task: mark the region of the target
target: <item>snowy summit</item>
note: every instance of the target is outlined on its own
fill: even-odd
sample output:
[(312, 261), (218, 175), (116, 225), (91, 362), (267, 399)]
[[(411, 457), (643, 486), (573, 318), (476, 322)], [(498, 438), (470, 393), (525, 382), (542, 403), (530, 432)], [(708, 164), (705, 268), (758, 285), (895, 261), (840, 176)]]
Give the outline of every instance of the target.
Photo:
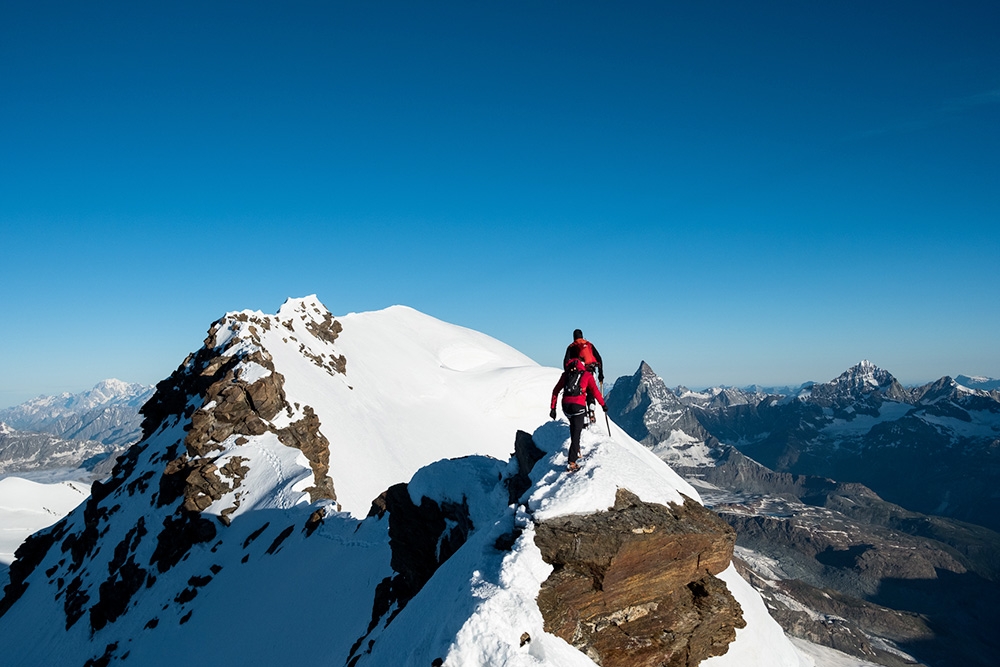
[(174, 664), (184, 656), (200, 664), (447, 665), (594, 665), (663, 664), (718, 667), (805, 667), (815, 662), (792, 645), (730, 563), (734, 536), (719, 518), (701, 507), (697, 492), (650, 451), (616, 427), (599, 421), (583, 434), (581, 472), (566, 473), (567, 423), (546, 420), (549, 397), (560, 373), (483, 334), (401, 307), (335, 318), (315, 297), (288, 300), (276, 314), (232, 312), (213, 324), (204, 345), (159, 385), (144, 409), (143, 438), (120, 458), (111, 479), (93, 486), (90, 499), (52, 527), (35, 535), (19, 548), (0, 607), (0, 653), (8, 664)]

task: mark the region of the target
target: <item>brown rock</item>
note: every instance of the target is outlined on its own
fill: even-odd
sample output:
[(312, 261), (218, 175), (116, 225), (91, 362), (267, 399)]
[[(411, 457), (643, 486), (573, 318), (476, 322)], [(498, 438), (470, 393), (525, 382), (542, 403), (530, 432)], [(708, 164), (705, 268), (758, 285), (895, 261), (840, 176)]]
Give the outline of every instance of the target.
[(320, 422), (318, 417), (311, 406), (304, 406), (303, 411), (303, 418), (276, 432), (280, 441), (287, 446), (300, 449), (309, 461), (314, 474), (314, 485), (305, 490), (310, 494), (311, 503), (323, 499), (336, 500), (332, 479), (328, 476), (329, 468), (329, 442), (319, 430)]
[(619, 489), (614, 508), (591, 515), (563, 517), (536, 525), (535, 541), (545, 560), (556, 568), (541, 588), (538, 599), (546, 630), (568, 641), (605, 667), (639, 667), (646, 666), (693, 667), (707, 657), (724, 654), (738, 627), (744, 627), (741, 608), (721, 581), (712, 576), (729, 566), (736, 534), (723, 521), (690, 498), (682, 506), (647, 504), (626, 489)]

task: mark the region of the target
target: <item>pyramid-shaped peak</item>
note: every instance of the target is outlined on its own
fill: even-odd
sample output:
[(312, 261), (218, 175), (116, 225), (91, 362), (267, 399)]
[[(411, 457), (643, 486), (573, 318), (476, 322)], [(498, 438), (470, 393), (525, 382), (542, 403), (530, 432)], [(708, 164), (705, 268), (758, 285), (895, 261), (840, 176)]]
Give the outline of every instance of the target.
[(641, 378), (650, 379), (658, 377), (651, 367), (643, 360), (640, 365), (635, 375)]

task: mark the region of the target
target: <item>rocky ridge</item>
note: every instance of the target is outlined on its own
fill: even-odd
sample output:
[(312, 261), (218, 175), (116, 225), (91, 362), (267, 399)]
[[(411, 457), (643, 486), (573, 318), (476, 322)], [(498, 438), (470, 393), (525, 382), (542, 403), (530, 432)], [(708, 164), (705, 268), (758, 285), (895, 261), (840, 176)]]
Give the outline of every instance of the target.
[[(221, 524), (228, 525), (242, 503), (251, 455), (242, 451), (279, 445), (300, 450), (312, 469), (314, 484), (306, 489), (314, 501), (335, 499), (332, 482), (326, 474), (328, 450), (310, 406), (289, 406), (284, 399), (281, 375), (275, 371), (268, 353), (260, 345), (260, 331), (283, 325), (293, 332), (293, 315), (335, 340), (336, 327), (331, 319), (314, 321), (307, 302), (296, 302), (276, 317), (245, 312), (232, 314), (214, 323), (202, 349), (190, 356), (170, 377), (158, 384), (154, 395), (143, 407), (143, 439), (119, 458), (109, 481), (95, 482), (84, 509), (25, 542), (10, 569), (11, 577), (0, 611), (7, 611), (24, 592), (34, 565), (57, 543), (68, 556), (47, 572), (64, 604), (67, 630), (86, 616), (93, 633), (125, 613), (133, 596), (176, 565), (196, 545), (216, 538), (216, 521), (201, 514), (212, 505)], [(126, 528), (113, 552), (100, 557), (102, 537), (111, 529), (121, 530)], [(85, 576), (99, 557), (111, 575), (102, 581)], [(134, 521), (114, 519), (127, 505), (140, 514)], [(326, 358), (316, 354), (317, 363), (328, 364), (332, 372), (343, 365), (342, 357), (330, 364)], [(143, 513), (144, 496), (154, 512)], [(148, 565), (140, 565), (139, 554), (148, 558)], [(155, 529), (157, 520), (162, 520), (162, 529)]]

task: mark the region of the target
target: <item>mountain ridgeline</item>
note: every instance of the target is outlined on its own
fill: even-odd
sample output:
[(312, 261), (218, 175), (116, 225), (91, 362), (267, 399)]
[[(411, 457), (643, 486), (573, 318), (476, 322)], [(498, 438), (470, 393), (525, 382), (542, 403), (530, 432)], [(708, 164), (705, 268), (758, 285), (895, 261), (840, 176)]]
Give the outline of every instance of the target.
[(635, 375), (618, 380), (609, 396), (609, 413), (633, 436), (654, 449), (672, 436), (695, 450), (686, 459), (684, 447), (665, 452), (668, 462), (697, 464), (699, 452), (725, 442), (756, 461), (776, 471), (812, 475), (865, 484), (886, 499), (914, 511), (945, 516), (1000, 529), (1000, 516), (993, 510), (1000, 494), (1000, 392), (969, 388), (948, 377), (919, 387), (905, 389), (890, 373), (865, 360), (829, 382), (806, 385), (796, 396), (769, 395), (736, 389), (715, 389), (700, 393), (680, 388), (671, 391), (644, 362)]
[(558, 374), (493, 339), (401, 307), (334, 318), (315, 297), (288, 300), (275, 316), (249, 311), (230, 313), (212, 325), (204, 345), (161, 382), (142, 409), (142, 438), (118, 458), (111, 477), (93, 484), (89, 500), (56, 524), (28, 538), (18, 549), (0, 605), (0, 655), (12, 664), (111, 665), (233, 664), (434, 665), (668, 665), (672, 667), (798, 667), (799, 655), (731, 562), (735, 534), (725, 521), (698, 503), (698, 492), (628, 435), (585, 434), (586, 467), (581, 473), (566, 475), (567, 424), (544, 419), (544, 407)]

